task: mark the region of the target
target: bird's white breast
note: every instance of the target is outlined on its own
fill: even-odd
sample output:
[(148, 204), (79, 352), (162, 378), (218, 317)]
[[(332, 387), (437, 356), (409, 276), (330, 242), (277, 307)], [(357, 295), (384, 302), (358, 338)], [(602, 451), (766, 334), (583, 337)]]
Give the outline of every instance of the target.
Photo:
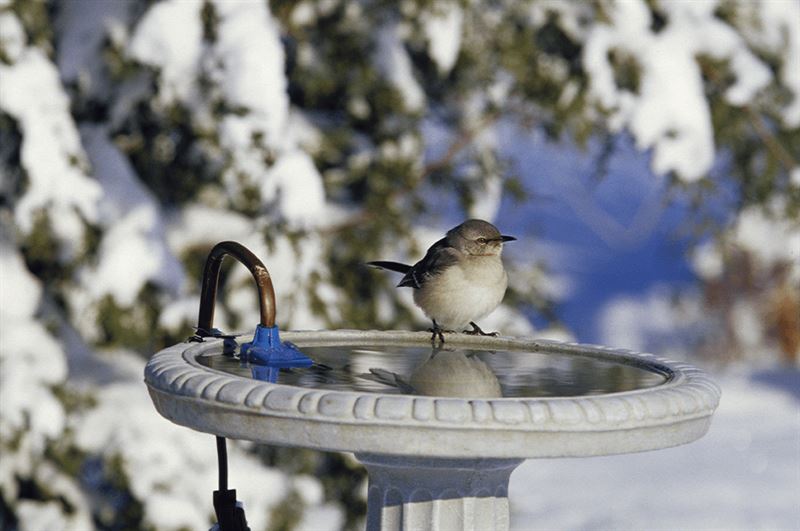
[(414, 291), (414, 300), (427, 316), (446, 329), (460, 329), (468, 325), (470, 321), (476, 321), (486, 316), (498, 306), (502, 300), (507, 286), (507, 276), (499, 256), (468, 256), (455, 265), (447, 268), (441, 273), (425, 282), (422, 287)]

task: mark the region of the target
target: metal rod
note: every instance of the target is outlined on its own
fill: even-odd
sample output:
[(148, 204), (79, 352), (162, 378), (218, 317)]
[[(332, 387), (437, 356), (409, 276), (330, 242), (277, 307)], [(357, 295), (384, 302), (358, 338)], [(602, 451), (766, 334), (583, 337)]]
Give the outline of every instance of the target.
[(214, 246), (209, 254), (205, 265), (202, 282), (200, 306), (198, 320), (198, 335), (210, 334), (213, 325), (213, 321), (220, 269), (224, 257), (230, 255), (248, 268), (255, 280), (259, 295), (260, 317), (260, 325), (271, 328), (275, 323), (275, 297), (274, 290), (269, 272), (259, 258), (241, 244), (231, 241), (224, 241)]
[(224, 493), (228, 488), (228, 472), (227, 457), (226, 438), (217, 435), (216, 442), (218, 461), (218, 469), (219, 491)]

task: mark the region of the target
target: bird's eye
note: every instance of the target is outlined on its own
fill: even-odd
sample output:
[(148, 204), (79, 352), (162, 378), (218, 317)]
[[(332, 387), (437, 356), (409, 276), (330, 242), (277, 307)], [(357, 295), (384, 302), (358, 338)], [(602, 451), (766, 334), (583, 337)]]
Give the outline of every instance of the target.
[(476, 241), (481, 244), (485, 244), (487, 243), (487, 239), (483, 237), (478, 237)]

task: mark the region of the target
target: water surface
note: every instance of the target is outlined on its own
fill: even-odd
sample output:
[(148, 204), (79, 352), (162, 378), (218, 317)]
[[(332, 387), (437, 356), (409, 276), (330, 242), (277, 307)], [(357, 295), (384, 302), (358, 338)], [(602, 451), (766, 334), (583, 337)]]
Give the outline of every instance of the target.
[[(463, 349), (435, 350), (429, 347), (409, 346), (354, 347), (350, 346), (327, 346), (323, 347), (301, 347), (302, 352), (314, 360), (312, 367), (276, 370), (278, 383), (308, 388), (396, 394), (416, 394), (470, 397), (568, 397), (598, 395), (652, 387), (665, 383), (669, 376), (654, 369), (589, 356), (526, 351), (482, 351)], [(200, 363), (214, 369), (248, 378), (253, 378), (252, 365), (239, 360), (235, 355), (207, 354), (197, 357)]]

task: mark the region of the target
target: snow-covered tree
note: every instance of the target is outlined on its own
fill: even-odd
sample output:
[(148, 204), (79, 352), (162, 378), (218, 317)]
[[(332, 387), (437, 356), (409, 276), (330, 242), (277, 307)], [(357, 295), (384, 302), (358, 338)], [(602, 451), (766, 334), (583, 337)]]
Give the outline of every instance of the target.
[[(652, 171), (673, 181), (672, 192), (696, 200), (698, 241), (697, 265), (710, 290), (748, 260), (757, 264), (765, 290), (751, 291), (757, 313), (782, 330), (777, 340), (786, 356), (796, 358), (800, 341), (790, 333), (800, 304), (800, 220), (800, 5), (797, 1), (567, 1), (160, 0), (0, 0), (0, 207), (2, 266), (0, 325), (0, 523), (13, 529), (49, 529), (69, 522), (76, 528), (203, 528), (210, 520), (214, 465), (208, 438), (168, 425), (155, 415), (140, 380), (144, 357), (189, 335), (196, 318), (200, 270), (210, 247), (220, 240), (238, 240), (268, 265), (278, 293), (278, 322), (285, 328), (414, 326), (422, 323), (409, 297), (395, 295), (387, 279), (364, 273), (364, 258), (415, 258), (450, 219), (471, 216), (494, 219), (504, 193), (522, 201), (537, 193), (537, 182), (520, 181), (496, 131), (502, 125), (544, 132), (552, 142), (612, 146), (614, 137), (626, 134), (651, 155)], [(363, 478), (351, 461), (337, 456), (293, 457), (295, 475), (272, 467), (275, 449), (233, 448), (232, 471), (248, 469), (248, 517), (257, 528), (354, 526), (364, 501), (350, 494)], [(546, 285), (548, 276), (537, 263), (517, 263), (508, 302), (494, 317), (505, 333), (533, 333), (525, 311), (556, 319)], [(245, 270), (230, 268), (215, 325), (223, 330), (245, 330), (255, 326), (256, 302)], [(731, 216), (721, 220), (705, 210), (709, 197), (728, 196)], [(775, 249), (759, 244), (759, 233), (784, 234)], [(707, 302), (725, 316), (744, 312), (711, 298)], [(321, 470), (339, 470), (337, 477), (317, 480)]]

